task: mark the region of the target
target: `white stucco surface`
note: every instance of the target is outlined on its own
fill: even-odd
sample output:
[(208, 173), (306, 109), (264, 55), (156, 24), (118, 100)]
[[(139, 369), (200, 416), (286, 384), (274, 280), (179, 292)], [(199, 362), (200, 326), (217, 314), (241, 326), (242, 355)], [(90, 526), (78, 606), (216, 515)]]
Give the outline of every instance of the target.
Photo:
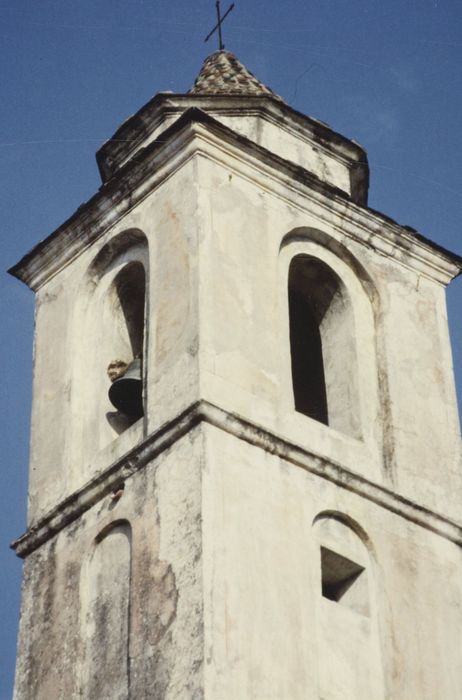
[[(21, 275), (37, 292), (37, 301), (28, 530), (16, 547), (26, 557), (20, 644), (15, 700), (88, 697), (91, 688), (108, 688), (95, 677), (94, 655), (101, 641), (113, 679), (114, 696), (166, 700), (307, 700), (453, 700), (462, 686), (461, 449), (443, 288), (460, 269), (455, 258), (347, 197), (351, 173), (333, 146), (320, 152), (301, 135), (267, 120), (229, 115), (221, 121), (263, 147), (255, 147), (195, 112), (163, 142), (147, 144), (89, 204), (22, 263)], [(294, 410), (288, 304), (288, 270), (295, 255), (315, 259), (331, 270), (341, 290), (321, 322), (329, 417), (325, 424)], [(130, 329), (115, 281), (127, 265), (143, 266), (146, 286), (142, 367), (144, 416), (127, 424), (109, 403), (107, 365), (113, 360), (131, 361)], [(320, 548), (328, 549), (333, 563), (346, 559), (360, 574), (344, 597), (328, 598)], [(126, 611), (116, 642), (117, 616), (101, 614), (111, 602)], [(120, 579), (111, 591), (109, 569)]]

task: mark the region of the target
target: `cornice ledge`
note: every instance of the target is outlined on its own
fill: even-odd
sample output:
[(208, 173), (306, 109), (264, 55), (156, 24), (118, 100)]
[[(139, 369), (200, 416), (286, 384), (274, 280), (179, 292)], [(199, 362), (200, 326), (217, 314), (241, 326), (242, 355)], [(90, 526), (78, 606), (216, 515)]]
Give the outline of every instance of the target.
[(347, 469), (338, 464), (321, 457), (236, 414), (230, 412), (206, 401), (201, 400), (189, 406), (184, 412), (152, 434), (107, 469), (63, 501), (35, 524), (11, 546), (19, 557), (24, 558), (63, 529), (104, 497), (119, 488), (126, 479), (166, 450), (201, 422), (205, 422), (255, 446), (338, 486), (354, 493), (462, 547), (462, 525), (451, 520)]
[(292, 162), (278, 156), (222, 124), (197, 108), (190, 108), (152, 143), (138, 151), (134, 160), (129, 160), (88, 202), (83, 205), (60, 227), (23, 257), (9, 272), (27, 284), (35, 291), (115, 223), (153, 189), (190, 157), (191, 153), (183, 152), (196, 136), (223, 151), (239, 153), (240, 159), (254, 166), (256, 161), (272, 174), (273, 179), (292, 186), (324, 205), (340, 213), (365, 230), (366, 236), (356, 238), (367, 245), (375, 247), (382, 253), (402, 260), (407, 257), (417, 259), (429, 276), (442, 283), (447, 283), (462, 270), (462, 257), (455, 255), (415, 232), (411, 232), (384, 215), (353, 202), (347, 193), (334, 186), (320, 180), (317, 176)]
[(95, 195), (82, 205), (59, 227), (27, 253), (17, 264), (7, 271), (25, 283), (35, 292), (49, 279), (62, 269), (79, 254), (96, 240), (109, 228), (114, 225), (146, 196), (184, 163), (192, 155), (184, 149), (193, 141), (198, 110), (192, 110), (194, 114), (186, 114), (160, 135), (157, 140), (137, 152), (135, 161), (128, 161), (113, 178), (103, 185)]
[[(378, 253), (392, 258), (401, 264), (442, 284), (446, 285), (462, 271), (462, 257), (435, 243), (410, 227), (401, 225), (386, 215), (352, 200), (348, 193), (329, 183), (320, 180), (317, 176), (292, 162), (288, 161), (213, 120), (213, 124), (201, 124), (197, 126), (198, 133), (202, 132), (204, 142), (227, 155), (238, 159), (254, 169), (257, 161), (260, 176), (257, 180), (247, 173), (247, 178), (260, 186), (262, 182), (261, 174), (265, 174), (268, 180), (265, 187), (275, 193), (275, 187), (270, 185), (269, 179), (293, 190), (326, 210), (342, 217), (341, 232), (369, 248), (375, 249)], [(211, 150), (202, 149), (202, 153), (209, 157), (213, 157)], [(331, 226), (333, 221), (327, 221)]]
[[(411, 227), (402, 225), (382, 213), (367, 207), (357, 207), (360, 211), (356, 214), (355, 205), (351, 207), (350, 226), (359, 224), (368, 236), (366, 244), (386, 256), (392, 257), (403, 265), (425, 275), (431, 279), (446, 286), (453, 279), (462, 272), (462, 257), (446, 249), (442, 246), (429, 239)], [(414, 261), (413, 265), (409, 264), (410, 260)]]
[(200, 401), (190, 406), (176, 418), (162, 426), (115, 462), (57, 505), (30, 527), (23, 535), (10, 545), (19, 557), (25, 557), (76, 519), (104, 497), (118, 489), (128, 477), (141, 469), (150, 461), (165, 451), (203, 420)]
[(191, 108), (197, 108), (212, 115), (218, 113), (233, 113), (240, 116), (252, 113), (264, 116), (278, 125), (288, 127), (289, 122), (299, 133), (310, 134), (310, 139), (316, 141), (320, 147), (334, 154), (340, 159), (353, 160), (367, 168), (367, 158), (365, 150), (361, 145), (337, 132), (327, 124), (313, 117), (302, 113), (271, 95), (227, 95), (164, 93), (160, 92), (156, 95), (134, 115), (128, 118), (117, 130), (98, 150), (96, 158), (103, 180), (107, 179), (118, 170), (117, 161), (126, 162), (131, 156), (149, 136), (166, 114), (181, 114)]

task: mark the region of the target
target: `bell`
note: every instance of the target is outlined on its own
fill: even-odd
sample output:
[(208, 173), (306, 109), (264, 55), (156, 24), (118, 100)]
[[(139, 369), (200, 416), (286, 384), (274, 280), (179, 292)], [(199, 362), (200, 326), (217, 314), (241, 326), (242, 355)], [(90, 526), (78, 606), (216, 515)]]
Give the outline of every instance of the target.
[(117, 410), (126, 415), (138, 418), (143, 415), (142, 387), (141, 368), (141, 358), (135, 358), (128, 366), (124, 374), (113, 382), (109, 389), (108, 395), (111, 402)]

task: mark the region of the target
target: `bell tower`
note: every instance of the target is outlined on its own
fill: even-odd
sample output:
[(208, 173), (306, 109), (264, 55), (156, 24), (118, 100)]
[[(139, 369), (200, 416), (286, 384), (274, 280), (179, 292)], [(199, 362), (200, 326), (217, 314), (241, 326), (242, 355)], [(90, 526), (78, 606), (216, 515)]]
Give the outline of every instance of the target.
[(85, 699), (232, 700), (446, 700), (459, 697), (462, 683), (462, 469), (459, 428), (445, 302), (445, 287), (462, 269), (462, 259), (367, 206), (369, 168), (365, 151), (321, 122), (297, 112), (250, 73), (232, 54), (222, 49), (208, 57), (188, 94), (159, 93), (124, 124), (96, 155), (103, 183), (98, 193), (10, 270), (37, 293), (28, 530), (14, 545), (25, 562), (15, 700)]

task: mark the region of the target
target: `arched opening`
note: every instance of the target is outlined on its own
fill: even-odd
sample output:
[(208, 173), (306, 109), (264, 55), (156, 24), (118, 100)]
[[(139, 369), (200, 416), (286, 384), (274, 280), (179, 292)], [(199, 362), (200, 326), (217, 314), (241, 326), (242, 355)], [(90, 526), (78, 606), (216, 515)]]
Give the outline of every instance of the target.
[(131, 527), (125, 520), (114, 523), (97, 538), (92, 556), (83, 566), (80, 585), (81, 607), (81, 632), (84, 649), (81, 682), (81, 697), (92, 698), (108, 698), (120, 700), (129, 697), (129, 655), (131, 567)]
[(356, 361), (354, 323), (351, 305), (346, 289), (338, 275), (324, 262), (310, 255), (298, 254), (291, 260), (288, 279), (288, 295), (292, 384), (295, 410), (315, 420), (350, 434), (358, 434), (358, 402), (356, 380)]
[(116, 294), (116, 301), (119, 307), (119, 313), (124, 317), (119, 320), (125, 323), (131, 348), (131, 354), (133, 358), (142, 356), (143, 350), (144, 328), (145, 322), (145, 292), (146, 284), (144, 266), (139, 262), (133, 262), (128, 264), (119, 272), (114, 281), (114, 290)]
[[(360, 697), (383, 698), (385, 694), (374, 566), (369, 540), (364, 541), (362, 529), (341, 513), (327, 512), (317, 516), (314, 523), (314, 534), (318, 548), (318, 587), (316, 600), (319, 696), (336, 700), (355, 700)], [(332, 674), (329, 666), (325, 664), (325, 658), (336, 658), (336, 673)]]
[[(136, 356), (140, 356), (141, 406), (145, 406), (148, 363), (144, 360), (148, 349), (148, 323), (150, 298), (149, 287), (149, 258), (148, 241), (144, 233), (137, 229), (130, 229), (108, 237), (88, 266), (82, 278), (73, 310), (71, 347), (73, 352), (71, 376), (70, 409), (73, 417), (66, 454), (66, 459), (76, 487), (90, 477), (105, 449), (110, 447), (114, 459), (132, 447), (146, 431), (145, 421), (138, 417), (124, 415), (113, 406), (108, 395), (112, 383)], [(112, 376), (108, 376), (108, 366), (116, 362)]]
[(127, 264), (117, 273), (108, 292), (110, 318), (106, 322), (112, 324), (111, 341), (107, 346), (105, 362), (107, 367), (107, 373), (111, 384), (108, 395), (113, 406), (117, 411), (107, 411), (107, 419), (116, 432), (122, 432), (143, 415), (143, 366), (145, 323), (146, 283), (144, 267), (140, 262), (136, 261)]
[(292, 376), (295, 410), (328, 425), (328, 413), (320, 323), (321, 311), (318, 299), (319, 294), (318, 281), (324, 268), (328, 267), (319, 261), (303, 256), (296, 256), (291, 263), (289, 271), (289, 309)]

